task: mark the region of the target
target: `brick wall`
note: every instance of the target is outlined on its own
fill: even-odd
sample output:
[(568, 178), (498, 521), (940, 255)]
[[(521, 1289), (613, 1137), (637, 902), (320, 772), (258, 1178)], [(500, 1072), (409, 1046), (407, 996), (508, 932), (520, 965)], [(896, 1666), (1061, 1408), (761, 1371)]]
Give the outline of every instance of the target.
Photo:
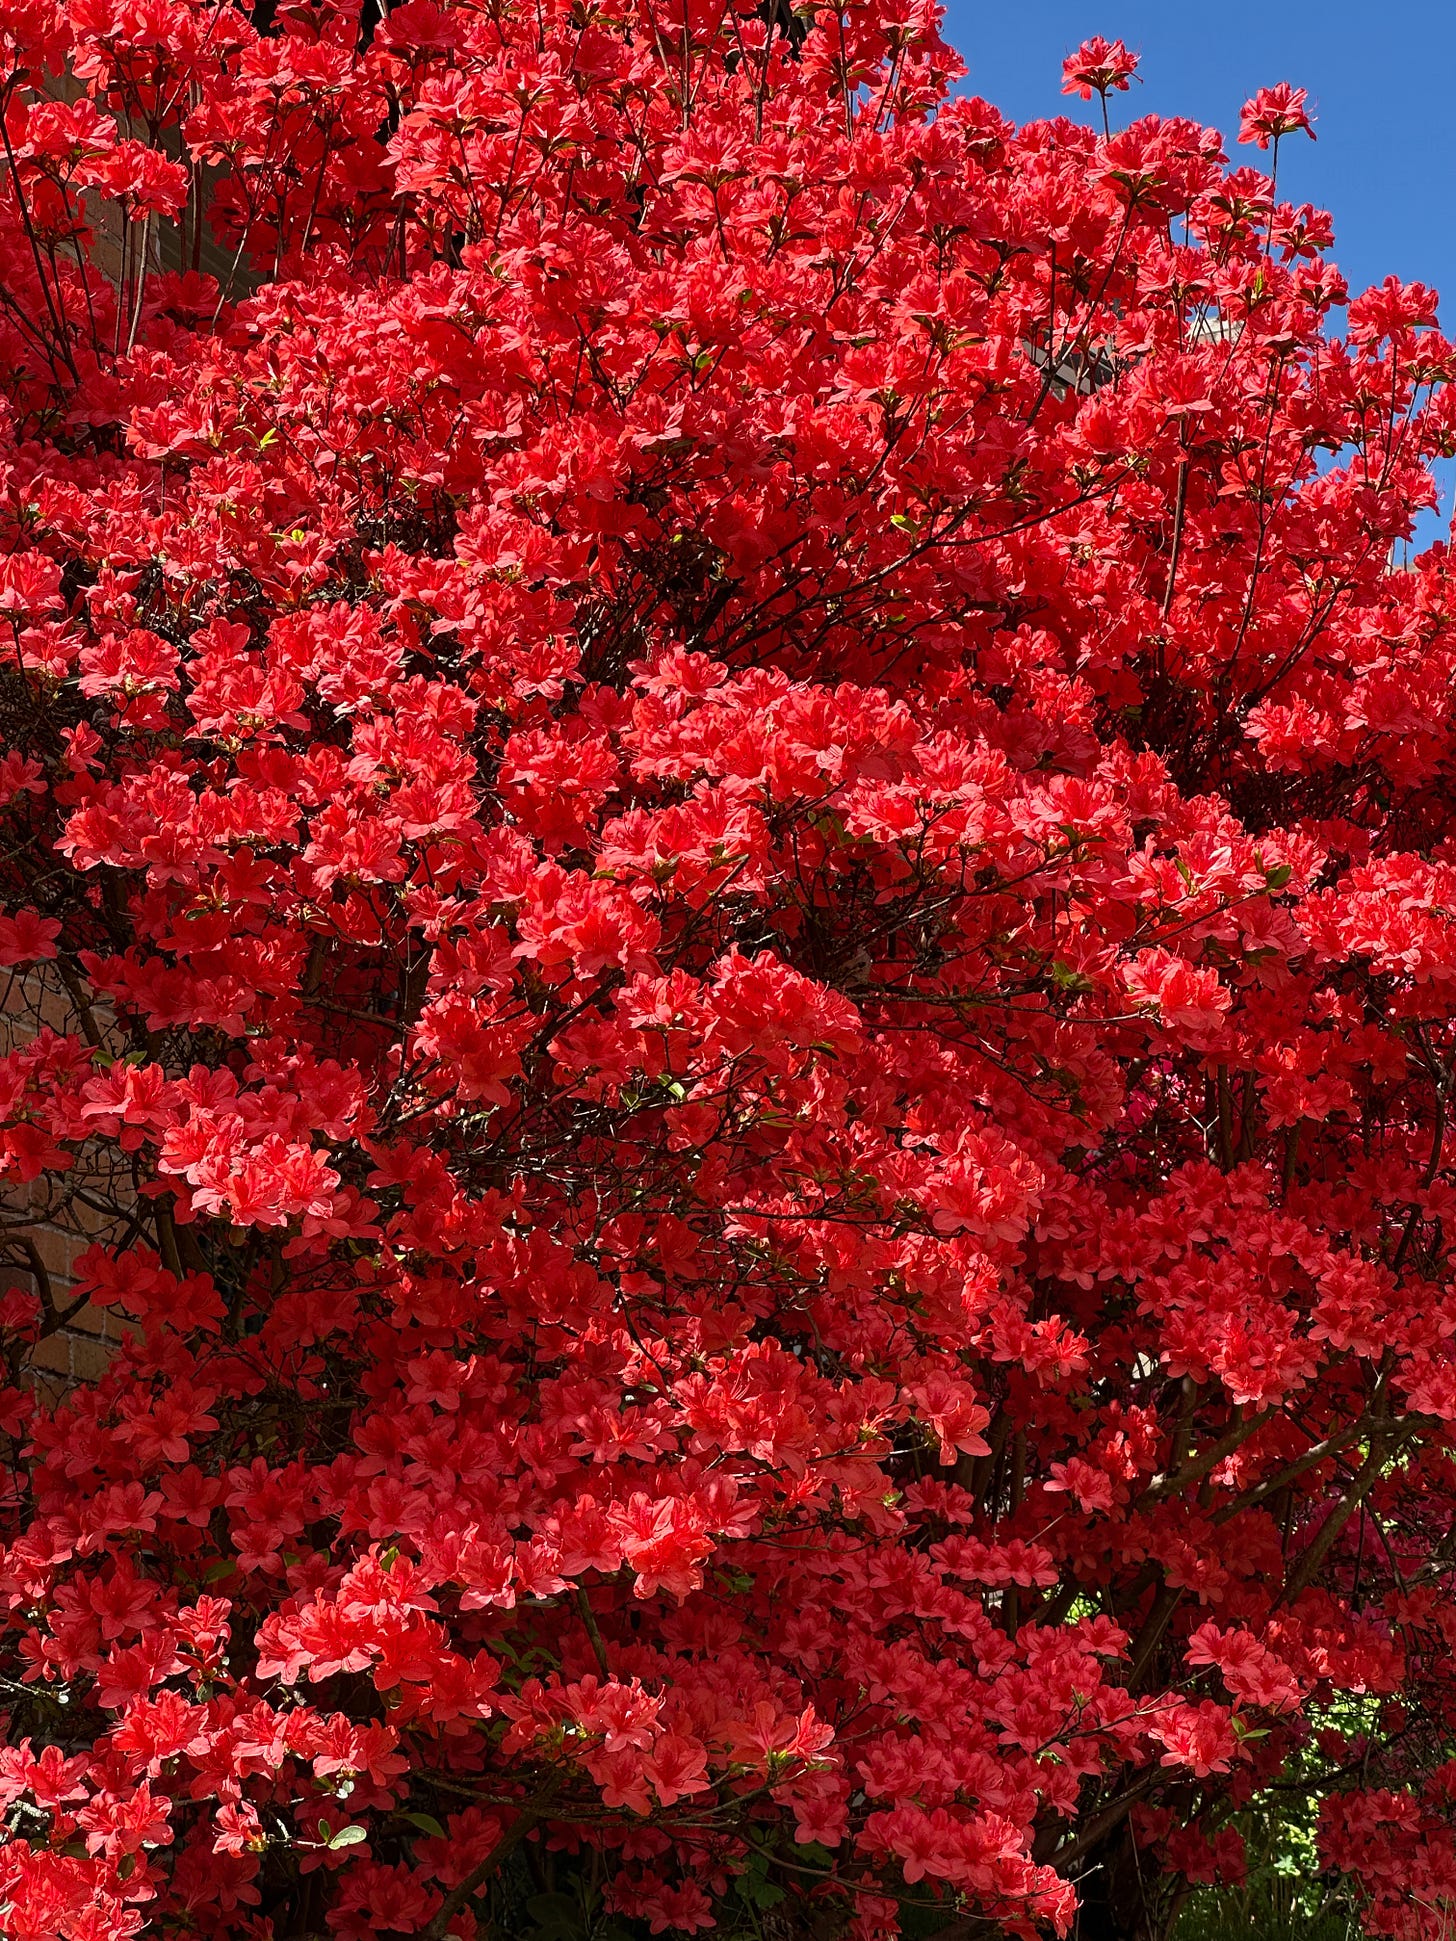
[[(69, 1174), (48, 1173), (30, 1183), (0, 1179), (0, 1287), (18, 1287), (43, 1296), (59, 1323), (32, 1350), (27, 1363), (36, 1378), (64, 1384), (97, 1377), (118, 1334), (118, 1319), (107, 1310), (75, 1304), (75, 1268), (78, 1257), (98, 1239), (115, 1239), (130, 1225), (124, 1210), (133, 1197), (129, 1159), (113, 1143), (98, 1141)], [(75, 1016), (54, 968), (37, 965), (24, 974), (12, 973), (0, 1007), (0, 1055), (20, 1048), (46, 1026), (61, 1032), (75, 1031)], [(92, 1015), (105, 1040), (115, 1028), (103, 1007)], [(111, 1049), (126, 1049), (119, 1041)]]
[[(206, 218), (206, 193), (214, 171), (202, 171), (202, 208), (184, 212), (184, 224), (155, 220), (145, 228), (148, 270), (197, 268), (215, 277), (221, 288), (235, 298), (252, 286), (245, 267), (234, 262), (234, 251), (217, 244)], [(83, 206), (94, 237), (92, 260), (115, 285), (134, 268), (134, 253), (142, 247), (143, 224), (124, 222), (116, 205), (93, 195), (83, 197)], [(45, 77), (48, 90), (59, 99), (73, 101), (85, 94), (85, 86), (68, 75)]]
[[(64, 1384), (96, 1378), (118, 1336), (119, 1322), (109, 1311), (84, 1306), (73, 1312), (76, 1258), (98, 1238), (119, 1238), (128, 1223), (99, 1211), (77, 1195), (89, 1172), (99, 1171), (105, 1187), (99, 1198), (124, 1206), (131, 1195), (124, 1154), (99, 1146), (90, 1165), (86, 1156), (72, 1176), (48, 1176), (29, 1185), (0, 1180), (0, 1288), (18, 1286), (38, 1292), (37, 1268), (43, 1273), (51, 1302), (66, 1319), (34, 1348), (27, 1362), (36, 1379)], [(216, 244), (202, 212), (188, 211), (183, 223), (125, 224), (116, 205), (88, 195), (84, 211), (94, 239), (90, 261), (117, 287), (135, 277), (138, 252), (145, 246), (148, 271), (199, 267), (235, 297), (244, 293), (250, 282), (229, 251)], [(59, 1031), (75, 1030), (74, 1013), (54, 972), (39, 967), (23, 977), (14, 974), (0, 996), (0, 1052), (9, 1052), (46, 1024)], [(76, 100), (86, 90), (71, 76), (47, 77), (49, 90), (62, 100)], [(97, 1014), (104, 1030), (112, 1028), (104, 1011)], [(120, 1052), (130, 1048), (119, 1040), (111, 1049)]]

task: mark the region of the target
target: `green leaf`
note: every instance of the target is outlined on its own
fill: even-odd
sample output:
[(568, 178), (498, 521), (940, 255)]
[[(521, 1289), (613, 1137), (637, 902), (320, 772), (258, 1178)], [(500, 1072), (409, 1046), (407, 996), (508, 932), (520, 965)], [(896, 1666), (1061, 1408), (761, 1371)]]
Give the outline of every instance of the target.
[(586, 1932), (581, 1905), (573, 1896), (560, 1892), (538, 1894), (527, 1900), (527, 1909), (536, 1924), (531, 1933), (531, 1941), (576, 1941)]
[(343, 1828), (328, 1839), (327, 1844), (330, 1851), (349, 1847), (363, 1843), (368, 1837), (366, 1828), (358, 1825), (351, 1825)]
[(571, 1895), (560, 1892), (545, 1892), (531, 1897), (526, 1901), (527, 1909), (536, 1921), (574, 1919), (580, 1911), (577, 1900)]
[(750, 1862), (749, 1869), (737, 1879), (735, 1884), (739, 1897), (751, 1906), (761, 1910), (772, 1908), (785, 1899), (785, 1890), (763, 1877), (762, 1866)]
[(1285, 887), (1291, 879), (1293, 871), (1292, 865), (1284, 863), (1265, 870), (1266, 887), (1271, 891), (1276, 891)]
[(424, 1833), (432, 1837), (441, 1838), (445, 1837), (445, 1829), (435, 1817), (427, 1813), (403, 1812), (400, 1817)]
[(1071, 993), (1087, 992), (1094, 988), (1093, 980), (1073, 967), (1057, 959), (1050, 967), (1052, 980), (1057, 989)]

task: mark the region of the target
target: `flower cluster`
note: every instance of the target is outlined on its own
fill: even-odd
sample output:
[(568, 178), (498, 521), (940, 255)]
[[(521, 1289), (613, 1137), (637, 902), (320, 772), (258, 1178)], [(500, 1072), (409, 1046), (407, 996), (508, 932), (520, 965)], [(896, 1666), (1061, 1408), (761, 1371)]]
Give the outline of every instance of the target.
[[(1012, 1936), (1069, 1929), (1081, 1880), (1140, 1897), (1238, 1873), (1237, 1810), (1347, 1701), (1404, 1706), (1404, 1729), (1319, 1738), (1326, 1859), (1360, 1876), (1375, 1932), (1435, 1935), (1456, 1892), (1448, 1735), (1456, 1301), (1456, 621), (1446, 549), (1398, 566), (1456, 422), (1432, 296), (1394, 280), (1347, 303), (1326, 219), (1186, 120), (1014, 125), (962, 94), (932, 5), (407, 0), (390, 10), (343, 0), (6, 0), (0, 7), (0, 756), (1, 1178), (0, 1925), (16, 1941), (531, 1936), (800, 1933), (867, 1941), (985, 1919)], [(111, 1348), (94, 1380), (55, 1383), (53, 1350), (82, 1315), (107, 1316)], [(1309, 126), (1302, 92), (1276, 87), (1247, 105), (1241, 136), (1263, 148)], [(1135, 60), (1098, 40), (1067, 62), (1070, 94), (1121, 94)]]

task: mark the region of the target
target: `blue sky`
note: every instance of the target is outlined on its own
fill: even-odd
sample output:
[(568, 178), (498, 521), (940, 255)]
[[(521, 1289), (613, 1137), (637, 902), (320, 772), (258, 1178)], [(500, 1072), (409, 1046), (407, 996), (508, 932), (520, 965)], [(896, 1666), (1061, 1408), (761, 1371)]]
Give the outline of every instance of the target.
[[(1331, 210), (1335, 228), (1334, 256), (1355, 291), (1393, 272), (1441, 291), (1444, 328), (1456, 332), (1456, 2), (1455, 0), (1166, 0), (947, 0), (946, 36), (969, 65), (964, 89), (983, 96), (1018, 122), (1062, 113), (1091, 120), (1098, 106), (1060, 95), (1060, 60), (1089, 34), (1121, 37), (1142, 59), (1139, 82), (1112, 102), (1124, 122), (1149, 112), (1186, 115), (1221, 128), (1233, 153), (1241, 103), (1259, 87), (1285, 79), (1308, 89), (1318, 141), (1294, 138), (1280, 145), (1280, 194)], [(1237, 150), (1240, 160), (1268, 166), (1255, 148)], [(1451, 508), (1450, 480), (1443, 480), (1443, 513)]]
[[(1221, 128), (1232, 145), (1241, 104), (1257, 87), (1286, 79), (1309, 90), (1318, 140), (1282, 144), (1280, 170), (1284, 193), (1332, 210), (1336, 231), (1336, 258), (1356, 288), (1392, 272), (1440, 287), (1447, 330), (1456, 323), (1456, 0), (1183, 0), (949, 0), (946, 33), (970, 67), (965, 85), (1019, 121), (1064, 112), (1091, 118), (1096, 106), (1060, 96), (1060, 60), (1088, 34), (1122, 37), (1142, 58), (1141, 83), (1114, 101), (1125, 121), (1147, 112), (1182, 113)], [(1240, 159), (1259, 162), (1258, 150), (1245, 149)]]

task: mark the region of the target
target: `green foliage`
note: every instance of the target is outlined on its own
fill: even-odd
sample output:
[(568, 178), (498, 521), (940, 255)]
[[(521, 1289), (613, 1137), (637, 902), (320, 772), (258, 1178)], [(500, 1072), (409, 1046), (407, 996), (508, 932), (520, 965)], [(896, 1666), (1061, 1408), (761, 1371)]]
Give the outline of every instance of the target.
[(1269, 1941), (1359, 1941), (1361, 1931), (1357, 1916), (1347, 1907), (1331, 1907), (1311, 1915), (1309, 1901), (1320, 1899), (1317, 1883), (1265, 1873), (1236, 1889), (1220, 1887), (1199, 1889), (1183, 1907), (1174, 1929), (1172, 1941)]

